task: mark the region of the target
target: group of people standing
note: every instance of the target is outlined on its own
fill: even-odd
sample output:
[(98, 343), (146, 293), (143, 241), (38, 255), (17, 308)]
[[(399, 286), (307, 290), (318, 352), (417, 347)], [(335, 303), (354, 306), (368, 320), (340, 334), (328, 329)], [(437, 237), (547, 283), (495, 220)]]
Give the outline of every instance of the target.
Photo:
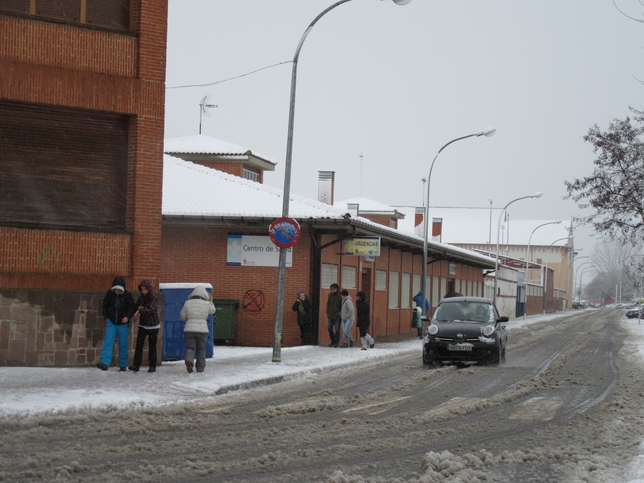
[[(341, 290), (338, 294), (339, 288), (338, 284), (334, 283), (330, 285), (330, 292), (327, 299), (326, 313), (328, 321), (327, 328), (331, 341), (328, 347), (340, 347), (341, 333), (343, 337), (342, 348), (354, 347), (354, 339), (350, 330), (353, 325), (355, 318), (355, 310), (351, 297), (346, 289)], [(374, 348), (375, 342), (373, 338), (369, 335), (368, 330), (370, 323), (370, 309), (365, 292), (359, 291), (356, 295), (357, 317), (357, 325), (360, 333), (361, 345), (361, 350), (367, 350), (368, 347)]]
[[(124, 277), (117, 276), (103, 299), (103, 315), (106, 325), (105, 336), (100, 358), (97, 367), (106, 372), (111, 364), (114, 342), (118, 340), (118, 370), (138, 372), (141, 366), (145, 340), (148, 339), (148, 372), (155, 372), (157, 361), (157, 344), (160, 325), (158, 314), (158, 303), (150, 280), (143, 280), (138, 287), (140, 294), (135, 303), (132, 293), (127, 290)], [(374, 348), (375, 342), (368, 332), (370, 321), (370, 309), (365, 292), (359, 291), (356, 295), (356, 309), (347, 289), (339, 291), (339, 286), (335, 283), (330, 286), (326, 309), (328, 323), (327, 327), (331, 341), (328, 347), (339, 347), (342, 337), (342, 348), (353, 347), (355, 342), (351, 331), (355, 318), (357, 307), (357, 326), (360, 333), (361, 349)], [(186, 322), (183, 334), (186, 348), (185, 357), (185, 365), (188, 373), (205, 371), (206, 361), (205, 352), (209, 332), (206, 318), (217, 311), (205, 286), (197, 285), (183, 305), (180, 316)], [(302, 345), (315, 345), (311, 302), (304, 292), (300, 290), (292, 309), (296, 314), (301, 333)], [(128, 368), (128, 345), (130, 325), (138, 317), (138, 327), (136, 347), (132, 364)]]
[[(150, 280), (143, 280), (138, 287), (140, 294), (135, 303), (132, 293), (127, 290), (124, 277), (118, 275), (113, 281), (111, 289), (107, 291), (103, 301), (103, 315), (106, 325), (105, 336), (100, 358), (97, 367), (104, 371), (108, 370), (111, 362), (115, 339), (118, 339), (118, 365), (121, 372), (129, 371), (138, 372), (142, 362), (143, 350), (146, 338), (148, 339), (148, 372), (155, 372), (157, 361), (157, 344), (160, 325), (158, 314), (158, 303)], [(186, 347), (185, 358), (186, 369), (191, 374), (194, 370), (204, 372), (206, 363), (205, 351), (209, 332), (206, 318), (216, 311), (212, 298), (204, 286), (198, 285), (189, 296), (182, 308), (180, 316), (186, 322), (183, 335)], [(138, 333), (133, 362), (128, 368), (128, 348), (130, 323), (138, 317)]]

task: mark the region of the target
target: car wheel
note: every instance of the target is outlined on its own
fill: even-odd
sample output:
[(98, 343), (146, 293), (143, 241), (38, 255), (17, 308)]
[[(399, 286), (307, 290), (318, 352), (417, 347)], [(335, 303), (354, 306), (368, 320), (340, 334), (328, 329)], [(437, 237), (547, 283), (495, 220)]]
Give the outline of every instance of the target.
[(505, 363), (506, 361), (506, 347), (504, 346), (501, 350), (500, 359), (500, 363)]
[(499, 349), (493, 353), (489, 359), (488, 362), (489, 365), (497, 365), (500, 363), (502, 355), (502, 351), (503, 350)]

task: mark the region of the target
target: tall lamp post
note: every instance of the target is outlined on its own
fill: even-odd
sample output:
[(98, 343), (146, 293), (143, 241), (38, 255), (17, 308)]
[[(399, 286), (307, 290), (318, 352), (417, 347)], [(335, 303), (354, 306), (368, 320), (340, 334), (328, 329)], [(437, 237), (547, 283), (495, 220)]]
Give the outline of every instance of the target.
[[(590, 260), (580, 264), (577, 268), (577, 269), (576, 273), (575, 275), (574, 273), (575, 278), (574, 280), (576, 283), (577, 279), (577, 278), (576, 274), (580, 273), (579, 272), (581, 267), (588, 264), (593, 264), (592, 260)], [(580, 289), (578, 281), (577, 283), (577, 287), (578, 291)], [(578, 297), (578, 302), (580, 302), (580, 301)], [(589, 268), (588, 266), (587, 268)]]
[(502, 217), (506, 210), (508, 206), (517, 201), (530, 198), (538, 198), (542, 197), (543, 193), (539, 191), (534, 194), (517, 198), (511, 201), (504, 206), (499, 216), (497, 231), (496, 255), (495, 266), (494, 288), (493, 301), (496, 304), (498, 282), (499, 256), (499, 249), (500, 231), (501, 221)]
[[(551, 243), (547, 251), (546, 262), (544, 267), (544, 271), (543, 304), (543, 313), (546, 314), (546, 305), (547, 283), (547, 274), (549, 254), (552, 247), (556, 242), (563, 240), (570, 240), (574, 237), (570, 236), (566, 236), (568, 237), (563, 237), (556, 240)], [(553, 289), (554, 287), (554, 278), (553, 280)]]
[[(534, 234), (536, 230), (544, 226), (551, 224), (559, 224), (563, 221), (559, 220), (556, 221), (544, 223), (536, 227), (532, 232), (529, 238), (526, 254), (526, 268), (525, 277), (526, 291), (527, 289), (528, 278), (529, 268), (529, 258), (531, 242), (532, 235)], [(526, 315), (527, 310), (524, 310), (524, 320), (526, 319)], [(527, 292), (526, 295), (527, 297)]]
[[(330, 11), (339, 6), (353, 0), (340, 0), (322, 11), (309, 25), (303, 34), (297, 46), (292, 63), (292, 69), (288, 127), (283, 196), (282, 217), (289, 217), (289, 212), (291, 173), (293, 139), (296, 89), (297, 69), (300, 51), (307, 36), (316, 23), (325, 15)], [(286, 273), (286, 260), (287, 250), (280, 250), (279, 255), (275, 323), (272, 362), (281, 362), (281, 345), (285, 279)], [(407, 5), (412, 0), (392, 0), (398, 5)]]
[[(430, 200), (431, 177), (434, 164), (440, 153), (449, 145), (458, 141), (472, 137), (478, 137), (483, 136), (490, 137), (494, 135), (497, 129), (489, 127), (482, 131), (453, 139), (441, 147), (436, 154), (432, 161), (427, 179), (427, 192), (424, 216), (424, 231), (423, 254), (422, 276), (421, 285), (422, 297), (429, 299), (426, 289), (427, 267), (428, 234), (431, 226), (431, 221), (429, 216), (430, 210), (429, 206)], [(422, 304), (424, 304), (424, 300), (422, 300)]]
[(587, 267), (586, 267), (581, 271), (579, 279), (578, 289), (580, 293), (580, 298), (579, 296), (578, 302), (580, 303), (581, 294), (582, 286), (582, 281), (583, 275), (588, 269), (595, 268), (591, 266)]

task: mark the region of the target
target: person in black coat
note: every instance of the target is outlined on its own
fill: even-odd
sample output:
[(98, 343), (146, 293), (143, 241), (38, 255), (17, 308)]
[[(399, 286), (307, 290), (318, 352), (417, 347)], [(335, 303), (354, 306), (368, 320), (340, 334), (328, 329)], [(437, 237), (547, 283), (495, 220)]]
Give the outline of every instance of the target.
[(360, 290), (356, 295), (357, 326), (360, 332), (361, 350), (367, 350), (367, 347), (374, 348), (375, 342), (371, 335), (369, 335), (368, 330), (370, 323), (370, 307), (366, 297), (366, 293)]
[(131, 293), (126, 290), (126, 284), (125, 279), (121, 276), (117, 276), (112, 283), (112, 288), (106, 293), (103, 303), (103, 315), (106, 325), (105, 336), (102, 350), (100, 360), (97, 365), (100, 370), (107, 371), (111, 362), (114, 341), (118, 336), (118, 360), (120, 371), (126, 371), (128, 359), (128, 343), (130, 323), (136, 310), (135, 302)]
[(145, 279), (139, 285), (139, 292), (141, 293), (136, 302), (137, 310), (135, 314), (139, 314), (139, 320), (136, 345), (133, 363), (129, 368), (131, 371), (138, 372), (142, 362), (143, 349), (146, 337), (148, 338), (148, 372), (155, 372), (157, 361), (157, 342), (160, 325), (158, 314), (158, 302), (153, 290), (152, 281)]
[(314, 345), (313, 330), (312, 306), (310, 301), (303, 291), (299, 290), (297, 295), (297, 299), (293, 305), (292, 310), (297, 313), (297, 322), (301, 332), (302, 345)]

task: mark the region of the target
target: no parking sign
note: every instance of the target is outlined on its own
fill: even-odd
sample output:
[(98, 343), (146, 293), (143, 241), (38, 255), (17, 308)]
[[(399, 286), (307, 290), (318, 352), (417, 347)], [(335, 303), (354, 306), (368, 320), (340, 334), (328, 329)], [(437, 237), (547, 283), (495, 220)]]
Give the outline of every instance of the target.
[(300, 227), (297, 221), (291, 218), (283, 217), (275, 220), (269, 227), (269, 235), (273, 243), (278, 247), (284, 249), (291, 248), (296, 244), (300, 237), (301, 232)]

